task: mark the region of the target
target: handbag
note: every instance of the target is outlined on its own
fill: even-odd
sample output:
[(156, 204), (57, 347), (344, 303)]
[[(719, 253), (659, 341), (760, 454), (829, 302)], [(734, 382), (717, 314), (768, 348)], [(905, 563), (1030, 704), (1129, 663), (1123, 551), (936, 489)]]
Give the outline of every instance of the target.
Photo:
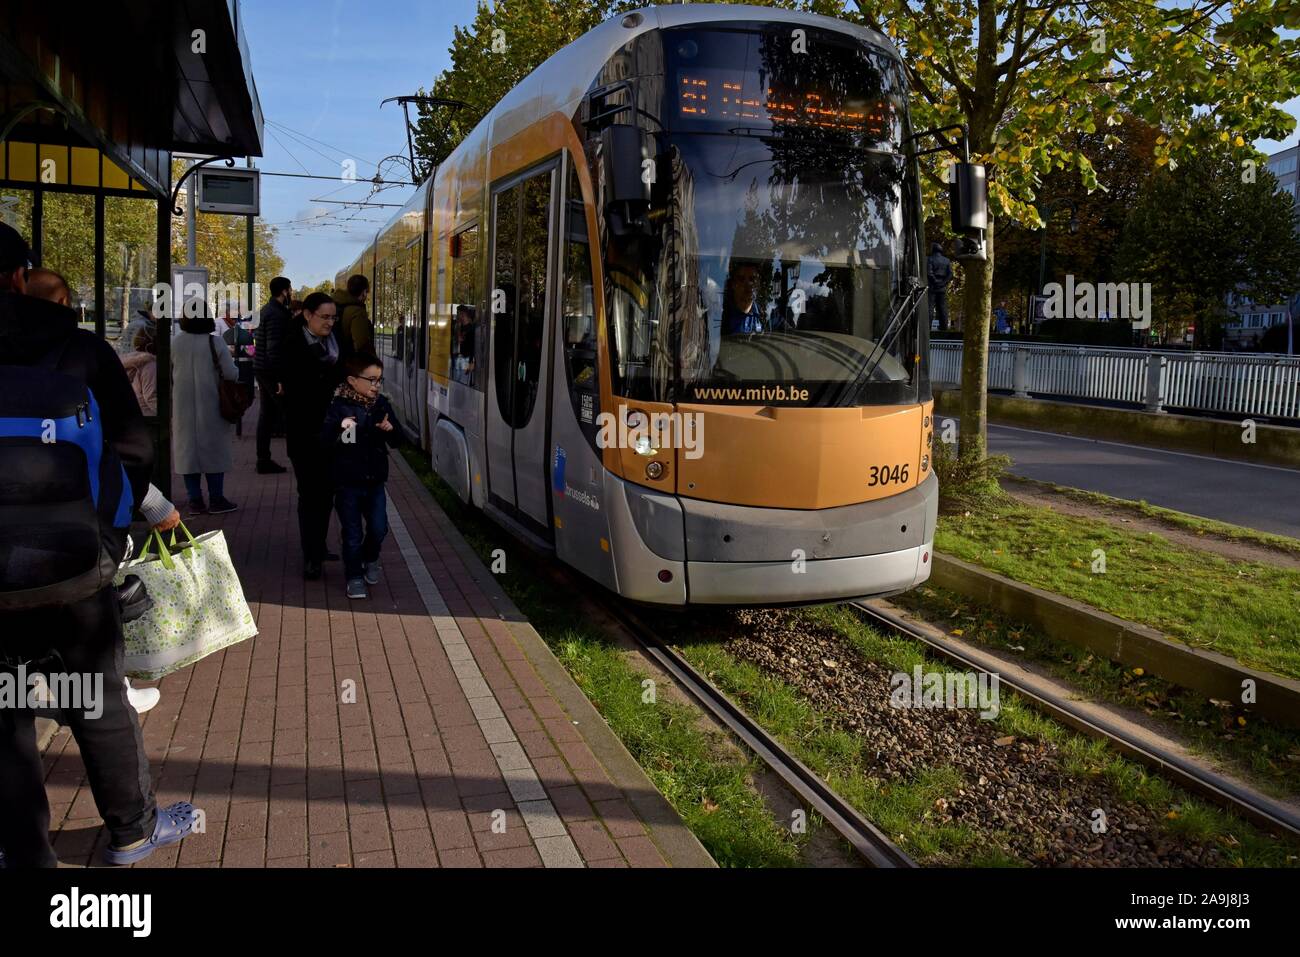
[(153, 603), (141, 616), (123, 625), (125, 643), (125, 670), (129, 676), (146, 680), (158, 679), (188, 666), (212, 654), (257, 635), (257, 629), (222, 532), (218, 530), (194, 537), (183, 524), (177, 525), (187, 541), (177, 544), (175, 529), (168, 544), (157, 530), (153, 530), (139, 557), (122, 565), (117, 576), (119, 584), (128, 574), (140, 577)]
[(230, 423), (238, 423), (252, 403), (253, 399), (251, 392), (245, 384), (237, 381), (229, 381), (224, 379), (212, 335), (208, 335), (208, 340), (214, 368), (216, 372), (221, 417)]

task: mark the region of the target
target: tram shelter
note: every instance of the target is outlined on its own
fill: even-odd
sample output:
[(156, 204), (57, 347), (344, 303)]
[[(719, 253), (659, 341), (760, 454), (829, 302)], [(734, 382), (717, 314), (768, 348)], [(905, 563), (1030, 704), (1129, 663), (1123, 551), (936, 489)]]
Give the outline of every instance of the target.
[[(0, 218), (21, 232), (33, 249), (33, 262), (65, 275), (84, 326), (114, 343), (120, 352), (130, 351), (132, 332), (152, 305), (154, 283), (172, 283), (173, 217), (176, 211), (174, 153), (232, 157), (262, 156), (263, 118), (237, 0), (104, 0), (76, 7), (75, 17), (58, 4), (13, 4), (0, 14)], [(155, 483), (170, 495), (170, 320), (157, 318), (158, 410), (151, 420), (157, 449)]]

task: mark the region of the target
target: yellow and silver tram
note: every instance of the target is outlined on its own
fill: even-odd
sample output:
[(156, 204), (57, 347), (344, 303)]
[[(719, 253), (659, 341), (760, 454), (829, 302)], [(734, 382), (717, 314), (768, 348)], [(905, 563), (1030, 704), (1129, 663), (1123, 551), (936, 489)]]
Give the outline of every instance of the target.
[(674, 605), (793, 603), (896, 593), (928, 578), (938, 496), (930, 461), (933, 431), (916, 140), (910, 129), (903, 67), (889, 42), (870, 30), (816, 15), (742, 6), (667, 5), (619, 16), (594, 29), (547, 60), (496, 105), (337, 281), (359, 272), (372, 280), (372, 310), (391, 400), (441, 476), (461, 497), (603, 585), (633, 600)]

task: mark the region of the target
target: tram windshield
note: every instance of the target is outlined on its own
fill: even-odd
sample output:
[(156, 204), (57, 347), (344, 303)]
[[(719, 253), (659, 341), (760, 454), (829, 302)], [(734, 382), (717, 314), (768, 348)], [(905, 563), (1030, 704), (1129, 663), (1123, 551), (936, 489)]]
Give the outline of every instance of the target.
[(665, 30), (665, 131), (658, 139), (656, 203), (640, 236), (611, 238), (608, 257), (610, 319), (617, 385), (625, 396), (668, 401), (835, 406), (916, 402), (925, 365), (918, 357), (926, 305), (919, 293), (918, 208), (909, 164), (897, 150), (906, 132), (906, 103), (897, 65), (882, 54), (838, 34), (808, 31), (804, 53), (792, 52), (790, 30), (757, 31)]

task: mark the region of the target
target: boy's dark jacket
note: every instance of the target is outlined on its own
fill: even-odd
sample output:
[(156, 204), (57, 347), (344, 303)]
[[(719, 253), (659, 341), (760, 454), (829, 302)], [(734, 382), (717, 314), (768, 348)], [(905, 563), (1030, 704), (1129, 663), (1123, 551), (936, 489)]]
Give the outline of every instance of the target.
[[(373, 487), (386, 482), (389, 470), (388, 447), (400, 445), (404, 434), (387, 399), (381, 394), (369, 409), (358, 402), (336, 395), (331, 401), (322, 426), (321, 441), (331, 459), (334, 482), (339, 487)], [(345, 442), (342, 421), (350, 416), (356, 420), (355, 441)], [(392, 432), (384, 432), (376, 426), (386, 416), (393, 427)]]

